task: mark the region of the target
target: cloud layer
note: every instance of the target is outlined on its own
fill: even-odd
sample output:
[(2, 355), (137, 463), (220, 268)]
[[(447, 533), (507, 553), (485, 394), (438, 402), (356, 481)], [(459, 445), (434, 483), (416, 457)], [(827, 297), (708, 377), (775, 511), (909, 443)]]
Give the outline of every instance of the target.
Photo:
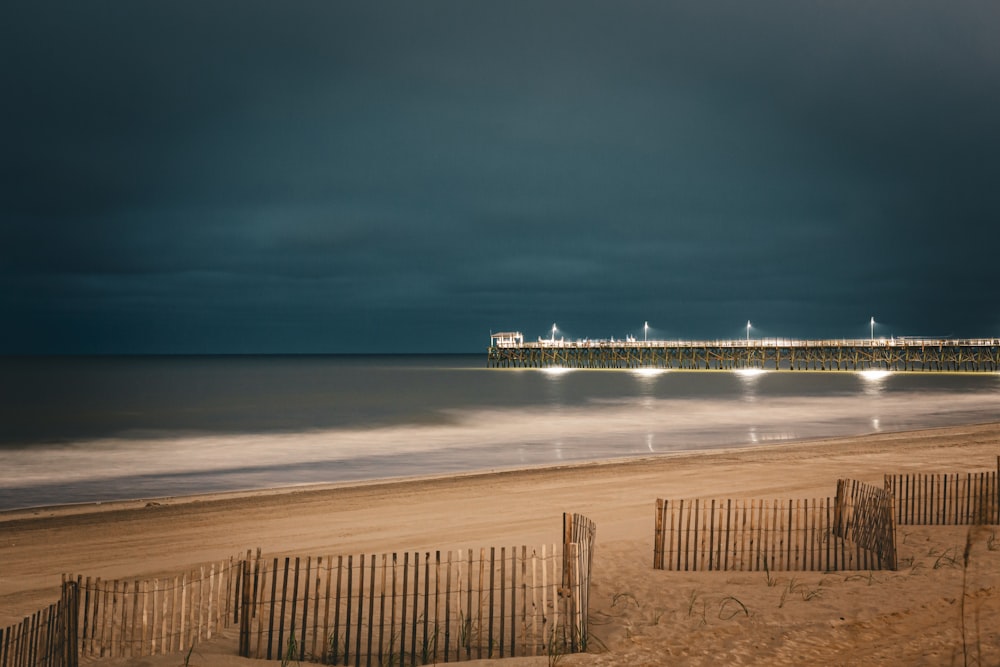
[(24, 3), (4, 30), (0, 76), (5, 92), (0, 225), (0, 352), (359, 352), (480, 350), (491, 329), (520, 329), (533, 338), (556, 322), (574, 336), (601, 337), (639, 331), (644, 320), (671, 337), (739, 337), (748, 318), (768, 336), (863, 336), (873, 315), (885, 334), (992, 335), (999, 329), (996, 249), (1000, 211), (1000, 43), (995, 37), (1000, 11), (993, 2), (860, 3), (462, 2), (378, 3)]

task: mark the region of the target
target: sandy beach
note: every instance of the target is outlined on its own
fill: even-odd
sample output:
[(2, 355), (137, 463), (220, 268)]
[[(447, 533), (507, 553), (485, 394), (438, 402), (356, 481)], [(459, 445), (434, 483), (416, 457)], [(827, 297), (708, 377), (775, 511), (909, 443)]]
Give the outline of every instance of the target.
[[(811, 573), (664, 572), (652, 570), (653, 512), (656, 497), (809, 498), (833, 496), (836, 479), (846, 476), (880, 486), (884, 473), (994, 471), (1000, 448), (1000, 423), (918, 431), (537, 469), (364, 484), (46, 508), (0, 513), (0, 626), (11, 624), (56, 599), (62, 572), (105, 577), (150, 577), (174, 572), (260, 546), (265, 554), (361, 553), (558, 542), (562, 512), (580, 512), (595, 521), (598, 528), (591, 605), (592, 653), (563, 657), (562, 665), (759, 664), (867, 664), (953, 665), (1000, 663), (1000, 550), (996, 527), (900, 527), (897, 534), (900, 562), (897, 572)], [(235, 658), (235, 636), (231, 633), (195, 648), (191, 665), (275, 664)], [(106, 660), (104, 664), (163, 666), (180, 664), (184, 656)], [(547, 657), (511, 659), (502, 664), (546, 665)], [(967, 538), (971, 544), (967, 568), (963, 556)]]

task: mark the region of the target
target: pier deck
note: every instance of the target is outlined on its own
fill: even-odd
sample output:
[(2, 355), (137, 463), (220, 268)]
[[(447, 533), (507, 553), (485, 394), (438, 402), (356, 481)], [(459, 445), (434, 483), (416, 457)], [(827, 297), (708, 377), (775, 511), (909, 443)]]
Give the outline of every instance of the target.
[(1000, 339), (926, 339), (914, 338), (822, 340), (770, 339), (695, 341), (582, 340), (578, 341), (548, 340), (524, 343), (521, 334), (501, 334), (493, 337), (488, 353), (488, 368), (538, 368), (627, 369), (650, 368), (684, 370), (724, 370), (751, 369), (793, 371), (846, 371), (851, 372), (877, 370), (901, 372), (997, 372), (1000, 368)]

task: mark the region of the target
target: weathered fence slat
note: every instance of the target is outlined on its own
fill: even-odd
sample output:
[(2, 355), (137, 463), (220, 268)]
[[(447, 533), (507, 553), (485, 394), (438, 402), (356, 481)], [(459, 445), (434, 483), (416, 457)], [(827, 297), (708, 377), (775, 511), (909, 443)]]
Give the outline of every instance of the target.
[(843, 480), (838, 486), (839, 497), (846, 499), (839, 505), (832, 499), (765, 500), (753, 499), (683, 499), (675, 500), (657, 499), (656, 509), (653, 563), (656, 569), (757, 571), (764, 570), (828, 570), (876, 567), (895, 567), (894, 529), (891, 496), (880, 489)]
[(78, 581), (64, 574), (62, 581), (61, 596), (57, 601), (23, 618), (21, 622), (5, 627), (0, 627), (0, 667), (46, 667), (53, 665), (76, 667), (79, 663), (79, 641), (77, 636), (80, 628), (79, 608), (81, 604), (80, 586)]
[[(72, 581), (78, 592), (74, 598), (76, 606), (72, 613), (79, 622), (74, 628), (74, 642), (80, 655), (91, 657), (138, 657), (186, 650), (229, 624), (228, 609), (220, 603), (224, 579), (243, 578), (237, 571), (243, 561), (235, 563), (231, 560), (198, 567), (184, 574), (168, 578), (104, 580), (90, 577), (63, 575), (64, 585)], [(43, 634), (60, 634), (59, 626), (65, 622), (58, 616), (53, 617), (37, 630)]]
[[(350, 665), (353, 632), (354, 664), (427, 664), (482, 656), (491, 658), (585, 649), (589, 584), (596, 527), (582, 515), (565, 516), (562, 546), (544, 545), (539, 549), (507, 547), (474, 550), (424, 552), (404, 553), (401, 592), (399, 586), (399, 555), (353, 558), (338, 556), (335, 568), (332, 556), (291, 559), (264, 561), (259, 554), (203, 565), (174, 576), (149, 579), (111, 579), (64, 575), (62, 600), (0, 631), (0, 666), (77, 665), (78, 656), (119, 658), (182, 652), (235, 623), (239, 628), (239, 653), (246, 657), (284, 658)], [(729, 563), (729, 507), (718, 506), (712, 517), (702, 518), (700, 541), (702, 562)], [(714, 529), (726, 525), (726, 542)], [(399, 655), (393, 655), (398, 633)]]
[(953, 525), (1000, 524), (1000, 456), (997, 457), (997, 471), (981, 472), (926, 474), (885, 474), (884, 479), (884, 489), (891, 494), (895, 508), (895, 520), (900, 525)]
[(536, 549), (509, 547), (424, 552), (338, 557), (336, 567), (332, 557), (299, 559), (299, 582), (294, 582), (295, 566), (288, 558), (289, 585), (276, 584), (283, 572), (261, 563), (258, 587), (248, 586), (251, 595), (239, 617), (256, 617), (254, 625), (240, 629), (253, 637), (239, 646), (253, 656), (266, 654), (265, 646), (286, 641), (285, 632), (296, 641), (296, 660), (351, 665), (388, 664), (411, 665), (545, 653), (553, 650), (574, 651), (584, 647), (590, 564), (595, 529), (589, 519), (574, 517), (566, 522), (564, 538), (580, 540)]

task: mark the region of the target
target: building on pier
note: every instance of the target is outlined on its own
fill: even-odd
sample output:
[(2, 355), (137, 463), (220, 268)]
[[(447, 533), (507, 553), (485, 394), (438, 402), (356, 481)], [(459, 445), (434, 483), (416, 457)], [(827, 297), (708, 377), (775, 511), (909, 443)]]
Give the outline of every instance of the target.
[(722, 370), (751, 369), (793, 371), (856, 371), (879, 370), (901, 372), (997, 372), (1000, 368), (1000, 338), (966, 339), (935, 339), (913, 338), (816, 340), (776, 339), (692, 341), (588, 340), (569, 341), (541, 339), (537, 342), (525, 343), (521, 333), (492, 334), (487, 366), (491, 368), (542, 368), (619, 369), (655, 368), (670, 370)]
[(497, 333), (491, 333), (491, 348), (515, 348), (524, 345), (524, 338), (522, 332), (499, 332)]

